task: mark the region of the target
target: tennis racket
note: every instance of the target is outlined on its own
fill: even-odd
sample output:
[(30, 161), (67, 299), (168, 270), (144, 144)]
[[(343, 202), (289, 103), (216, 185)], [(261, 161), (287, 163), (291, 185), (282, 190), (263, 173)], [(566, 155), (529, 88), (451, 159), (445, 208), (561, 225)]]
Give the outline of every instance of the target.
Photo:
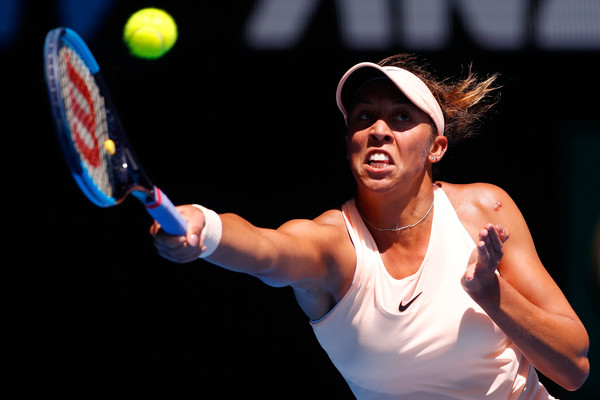
[(45, 76), (52, 114), (57, 130), (59, 141), (72, 175), (81, 190), (90, 201), (101, 207), (109, 207), (118, 205), (130, 194), (143, 203), (148, 213), (158, 222), (167, 233), (174, 235), (185, 235), (187, 223), (166, 195), (148, 179), (130, 146), (101, 75), (99, 66), (83, 39), (75, 32), (68, 28), (61, 27), (51, 30), (46, 37), (44, 47)]

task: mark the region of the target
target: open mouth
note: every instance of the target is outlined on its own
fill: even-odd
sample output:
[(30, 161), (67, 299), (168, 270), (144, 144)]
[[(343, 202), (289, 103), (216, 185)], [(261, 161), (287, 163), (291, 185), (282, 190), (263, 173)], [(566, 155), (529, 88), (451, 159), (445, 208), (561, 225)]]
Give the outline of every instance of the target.
[(381, 152), (373, 152), (369, 157), (367, 161), (367, 162), (371, 167), (379, 169), (385, 168), (389, 166), (390, 164), (390, 160), (389, 155), (386, 154)]

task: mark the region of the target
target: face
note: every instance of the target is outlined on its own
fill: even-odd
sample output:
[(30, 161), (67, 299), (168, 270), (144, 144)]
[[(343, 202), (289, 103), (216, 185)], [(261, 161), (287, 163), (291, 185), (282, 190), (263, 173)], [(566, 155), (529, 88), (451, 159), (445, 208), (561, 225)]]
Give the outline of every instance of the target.
[(430, 157), (436, 149), (438, 140), (446, 143), (442, 135), (439, 140), (433, 136), (435, 129), (429, 116), (409, 101), (399, 89), (388, 79), (380, 79), (368, 84), (360, 90), (355, 97), (348, 119), (348, 127), (347, 146), (351, 169), (359, 186), (378, 192), (393, 191), (394, 187), (418, 184), (430, 168)]

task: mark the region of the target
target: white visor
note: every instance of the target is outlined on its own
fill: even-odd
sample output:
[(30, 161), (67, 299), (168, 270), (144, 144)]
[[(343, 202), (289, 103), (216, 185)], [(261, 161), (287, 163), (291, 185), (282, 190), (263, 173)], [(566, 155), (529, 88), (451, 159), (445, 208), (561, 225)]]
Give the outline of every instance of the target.
[(374, 63), (368, 62), (363, 62), (354, 66), (346, 72), (339, 82), (336, 93), (336, 102), (346, 121), (348, 118), (348, 109), (354, 96), (359, 88), (368, 81), (374, 78), (381, 77), (388, 77), (408, 99), (420, 109), (429, 115), (433, 122), (439, 135), (443, 135), (444, 131), (444, 117), (440, 106), (430, 90), (422, 80), (410, 72), (399, 67), (387, 66), (382, 67)]

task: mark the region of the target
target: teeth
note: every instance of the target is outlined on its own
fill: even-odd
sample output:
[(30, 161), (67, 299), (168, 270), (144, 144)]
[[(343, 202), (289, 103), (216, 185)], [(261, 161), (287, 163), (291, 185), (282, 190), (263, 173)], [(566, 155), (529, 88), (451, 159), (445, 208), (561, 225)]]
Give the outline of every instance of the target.
[(372, 153), (369, 159), (370, 162), (376, 161), (374, 162), (389, 161), (389, 156), (385, 154), (381, 153)]

